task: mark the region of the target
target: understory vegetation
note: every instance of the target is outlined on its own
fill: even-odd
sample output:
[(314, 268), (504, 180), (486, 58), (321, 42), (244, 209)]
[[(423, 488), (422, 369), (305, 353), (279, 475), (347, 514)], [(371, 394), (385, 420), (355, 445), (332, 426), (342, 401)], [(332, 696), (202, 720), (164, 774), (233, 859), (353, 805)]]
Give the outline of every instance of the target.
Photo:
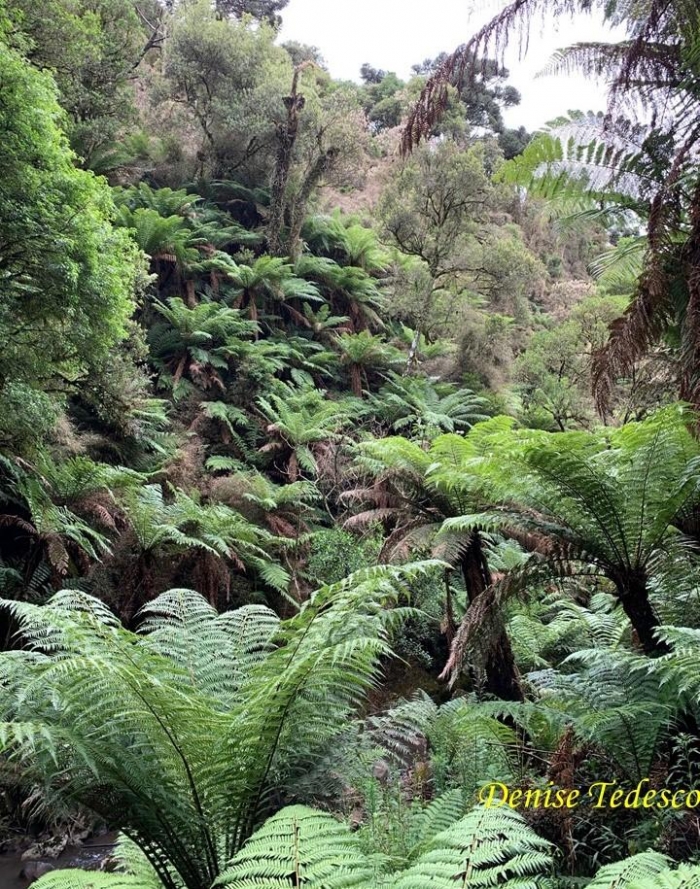
[[(54, 870), (38, 878), (37, 889), (413, 889), (499, 886), (508, 889), (692, 889), (700, 886), (700, 360), (700, 24), (694, 3), (517, 0), (453, 54), (417, 62), (408, 81), (365, 63), (357, 83), (333, 79), (318, 48), (283, 40), (284, 0), (0, 0), (0, 841), (4, 850), (51, 841), (56, 849), (106, 827), (120, 836), (102, 871)], [(501, 60), (509, 38), (525, 38), (533, 16), (585, 15), (592, 8), (628, 33), (620, 44), (580, 44), (561, 51), (549, 64), (560, 73), (576, 68), (611, 82), (607, 114), (572, 112), (537, 134), (507, 127), (504, 116), (521, 98)], [(633, 801), (607, 804), (615, 788)]]

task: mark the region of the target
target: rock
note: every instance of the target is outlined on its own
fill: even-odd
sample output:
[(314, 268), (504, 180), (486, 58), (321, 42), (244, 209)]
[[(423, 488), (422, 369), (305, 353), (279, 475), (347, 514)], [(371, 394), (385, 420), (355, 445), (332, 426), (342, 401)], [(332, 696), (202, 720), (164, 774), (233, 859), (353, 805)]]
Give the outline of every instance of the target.
[(20, 878), (26, 880), (30, 885), (46, 874), (56, 869), (54, 865), (48, 862), (39, 860), (27, 860), (19, 874)]
[(47, 858), (52, 859), (58, 858), (65, 850), (68, 845), (68, 836), (62, 837), (55, 837), (42, 841), (38, 842), (31, 846), (23, 853), (21, 857), (23, 861), (27, 861), (42, 860)]

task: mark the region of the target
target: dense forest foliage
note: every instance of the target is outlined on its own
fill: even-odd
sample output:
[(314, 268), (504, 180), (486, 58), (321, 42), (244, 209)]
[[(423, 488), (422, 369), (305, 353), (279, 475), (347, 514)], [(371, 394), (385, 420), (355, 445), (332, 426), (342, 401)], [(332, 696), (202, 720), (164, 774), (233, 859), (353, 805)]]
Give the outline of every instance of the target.
[[(0, 844), (40, 859), (105, 828), (121, 834), (102, 871), (35, 870), (37, 889), (280, 889), (503, 887), (507, 889), (689, 889), (700, 886), (700, 269), (700, 18), (691, 0), (516, 0), (453, 54), (416, 62), (409, 80), (365, 63), (355, 83), (333, 79), (318, 48), (282, 39), (283, 0), (0, 0), (0, 788)], [(549, 70), (601, 76), (611, 84), (606, 114), (569, 113), (538, 134), (506, 127), (503, 111), (521, 101), (501, 58), (508, 39), (525, 39), (534, 16), (582, 15), (594, 8), (628, 33), (620, 44), (579, 44), (557, 53)]]

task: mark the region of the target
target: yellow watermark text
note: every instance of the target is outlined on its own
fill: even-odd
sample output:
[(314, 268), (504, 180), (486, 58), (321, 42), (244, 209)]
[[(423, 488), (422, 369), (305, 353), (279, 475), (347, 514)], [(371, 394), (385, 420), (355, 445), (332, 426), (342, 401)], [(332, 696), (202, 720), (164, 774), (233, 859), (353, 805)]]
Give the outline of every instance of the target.
[(523, 789), (511, 787), (501, 782), (492, 782), (483, 786), (478, 793), (479, 802), (489, 808), (507, 807), (513, 809), (572, 809), (584, 804), (599, 809), (691, 809), (700, 808), (700, 789), (654, 789), (650, 787), (650, 779), (644, 777), (635, 787), (625, 787), (614, 781), (597, 781), (582, 790), (556, 787), (552, 781), (544, 787)]

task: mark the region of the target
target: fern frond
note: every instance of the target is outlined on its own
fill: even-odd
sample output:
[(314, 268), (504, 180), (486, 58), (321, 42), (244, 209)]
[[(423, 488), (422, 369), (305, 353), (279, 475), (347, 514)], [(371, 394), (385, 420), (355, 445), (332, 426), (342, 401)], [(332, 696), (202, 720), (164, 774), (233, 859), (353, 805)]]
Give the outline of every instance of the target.
[(214, 884), (232, 889), (282, 889), (286, 886), (304, 886), (310, 889), (348, 889), (366, 884), (373, 876), (373, 868), (362, 852), (357, 839), (345, 826), (330, 815), (301, 806), (290, 806), (271, 818), (251, 837)]
[(669, 861), (668, 857), (656, 852), (644, 852), (605, 866), (599, 870), (594, 878), (588, 885), (592, 889), (623, 889), (646, 885), (659, 885), (656, 881), (657, 877), (668, 869)]
[(486, 887), (496, 885), (515, 888), (544, 886), (552, 865), (551, 844), (537, 836), (520, 815), (510, 810), (477, 807), (454, 825), (434, 838), (428, 851), (393, 884), (396, 889), (416, 889), (423, 886), (430, 886), (436, 889), (453, 889), (456, 882), (469, 887)]

